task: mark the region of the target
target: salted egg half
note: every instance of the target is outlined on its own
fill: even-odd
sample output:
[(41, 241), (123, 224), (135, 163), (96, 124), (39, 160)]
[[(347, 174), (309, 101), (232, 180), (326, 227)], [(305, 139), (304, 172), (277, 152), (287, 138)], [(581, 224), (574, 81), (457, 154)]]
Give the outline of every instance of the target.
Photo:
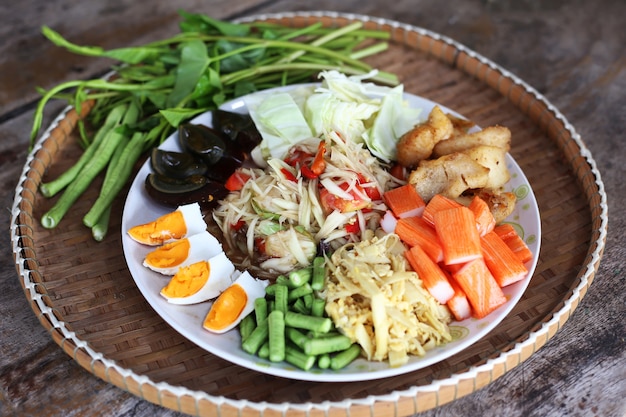
[(235, 271), (234, 265), (227, 257), (223, 251), (217, 255), (207, 260), (202, 260), (179, 269), (177, 273), (172, 277), (167, 285), (161, 290), (160, 294), (167, 299), (168, 303), (183, 305), (194, 304), (214, 299), (230, 286), (233, 281), (232, 278)]
[(221, 244), (215, 236), (214, 236), (206, 230), (186, 238), (175, 240), (160, 246), (147, 254), (142, 265), (164, 275), (173, 275), (178, 272), (179, 268), (193, 264), (200, 261), (210, 259), (223, 251)]
[(174, 211), (165, 214), (150, 222), (132, 227), (128, 231), (128, 235), (134, 240), (142, 244), (153, 246), (157, 246), (178, 239), (188, 237), (206, 230), (207, 225), (203, 217), (199, 203), (198, 202), (180, 206)]
[(251, 276), (248, 271), (244, 271), (213, 303), (209, 311), (204, 320), (203, 325), (205, 329), (215, 333), (223, 333), (232, 329), (240, 323), (242, 319), (254, 310), (254, 303), (257, 298), (265, 297), (265, 289), (269, 281), (257, 279)]

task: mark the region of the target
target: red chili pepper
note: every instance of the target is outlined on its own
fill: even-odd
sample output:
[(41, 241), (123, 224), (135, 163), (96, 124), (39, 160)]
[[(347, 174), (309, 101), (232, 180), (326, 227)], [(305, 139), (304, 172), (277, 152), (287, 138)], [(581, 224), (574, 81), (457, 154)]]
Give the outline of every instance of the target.
[(285, 177), (287, 180), (298, 183), (296, 182), (298, 181), (296, 177), (292, 172), (285, 168), (281, 168), (281, 172)]

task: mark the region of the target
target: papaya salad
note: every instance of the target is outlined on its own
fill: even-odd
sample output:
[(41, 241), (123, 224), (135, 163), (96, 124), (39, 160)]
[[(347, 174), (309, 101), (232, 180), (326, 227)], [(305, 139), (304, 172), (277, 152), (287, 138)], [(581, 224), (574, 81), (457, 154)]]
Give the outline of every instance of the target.
[[(444, 113), (437, 105), (426, 116), (405, 102), (402, 85), (387, 87), (367, 82), (376, 72), (362, 76), (347, 76), (334, 70), (320, 73), (321, 83), (248, 95), (244, 104), (261, 138), (246, 160), (223, 181), (225, 190), (206, 217), (209, 229), (220, 240), (211, 239), (211, 260), (192, 278), (186, 277), (188, 270), (169, 270), (173, 280), (161, 292), (170, 302), (185, 304), (185, 297), (197, 301), (214, 300), (205, 320), (204, 329), (219, 332), (238, 326), (243, 350), (274, 362), (286, 361), (306, 371), (313, 367), (338, 369), (360, 356), (372, 361), (387, 361), (392, 368), (405, 364), (411, 355), (424, 355), (428, 350), (451, 341), (450, 322), (485, 317), (507, 301), (501, 289), (526, 277), (532, 255), (515, 230), (502, 222), (515, 207), (515, 194), (503, 191), (509, 177), (504, 159), (510, 145), (510, 131), (500, 126), (474, 130), (472, 122)], [(132, 229), (129, 233), (163, 237), (164, 218)], [(185, 205), (176, 210), (185, 222), (198, 223), (198, 208)], [(196, 297), (211, 280), (222, 282), (203, 299)], [(166, 246), (188, 238), (184, 228), (178, 235), (159, 242)], [(229, 279), (210, 278), (211, 263)]]

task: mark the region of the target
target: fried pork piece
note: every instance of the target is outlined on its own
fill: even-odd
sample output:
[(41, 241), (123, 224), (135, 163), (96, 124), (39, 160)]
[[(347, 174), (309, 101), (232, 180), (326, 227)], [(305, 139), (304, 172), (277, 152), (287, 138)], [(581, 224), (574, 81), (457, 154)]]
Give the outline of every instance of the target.
[(446, 114), (443, 113), (439, 106), (435, 106), (432, 110), (426, 122), (415, 126), (415, 127), (401, 137), (397, 145), (397, 157), (399, 164), (405, 167), (414, 167), (422, 160), (429, 158), (435, 145), (440, 141), (448, 139), (454, 131), (453, 124)]
[(479, 145), (463, 151), (461, 152), (467, 155), (481, 165), (489, 169), (489, 174), (487, 183), (484, 188), (496, 190), (505, 185), (510, 179), (510, 173), (506, 164), (506, 150), (500, 147), (484, 145)]
[(463, 153), (457, 152), (439, 158), (434, 160), (422, 160), (414, 171), (412, 171), (409, 177), (409, 183), (413, 184), (421, 197), (427, 202), (436, 194), (441, 194), (447, 197), (455, 199), (468, 190), (475, 189), (484, 188), (489, 180), (489, 169), (476, 162), (469, 156)]
[(508, 128), (501, 126), (491, 126), (476, 132), (457, 136), (453, 136), (446, 140), (439, 141), (434, 147), (432, 151), (432, 156), (436, 158), (448, 154), (455, 152), (460, 152), (477, 146), (484, 145), (498, 147), (504, 149), (506, 153), (510, 150), (511, 133)]

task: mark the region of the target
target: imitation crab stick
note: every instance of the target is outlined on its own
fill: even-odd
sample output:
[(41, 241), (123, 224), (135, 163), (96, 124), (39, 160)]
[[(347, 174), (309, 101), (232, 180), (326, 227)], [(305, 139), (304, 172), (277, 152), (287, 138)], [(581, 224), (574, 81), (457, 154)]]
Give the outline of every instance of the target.
[(411, 247), (418, 245), (427, 253), (434, 262), (438, 263), (443, 261), (443, 250), (435, 229), (420, 217), (407, 217), (398, 220), (395, 227), (395, 232), (405, 244)]
[(505, 296), (500, 287), (490, 272), (482, 258), (478, 258), (465, 264), (460, 270), (454, 273), (453, 277), (466, 295), (469, 302), (472, 308), (472, 315), (477, 318), (482, 318), (489, 314), (507, 301)]
[(428, 292), (441, 304), (446, 304), (454, 295), (454, 291), (446, 275), (441, 269), (420, 246), (414, 246), (404, 253), (414, 271), (418, 274)]
[(440, 240), (443, 249), (444, 261), (445, 265), (465, 263), (482, 257), (480, 240), (474, 216), (471, 210), (464, 206), (460, 206), (454, 208), (438, 211), (434, 215), (434, 221), (435, 229)]
[(504, 223), (494, 228), (494, 232), (499, 236), (520, 260), (523, 264), (531, 260), (533, 256), (531, 251), (512, 225)]
[(483, 236), (493, 230), (496, 224), (496, 221), (488, 205), (481, 197), (475, 196), (470, 203), (468, 207), (473, 213), (476, 221), (476, 225), (478, 229), (480, 236)]
[(461, 321), (466, 319), (471, 316), (471, 307), (469, 303), (468, 299), (465, 293), (456, 281), (455, 279), (451, 278), (449, 281), (454, 291), (454, 295), (446, 304), (453, 315), (457, 321)]
[(405, 185), (386, 191), (383, 195), (384, 202), (389, 207), (396, 217), (401, 218), (421, 216), (425, 207), (425, 203), (412, 184), (405, 184)]
[(426, 205), (422, 214), (422, 216), (429, 224), (434, 224), (434, 214), (439, 211), (452, 208), (459, 207), (462, 205), (456, 201), (444, 196), (440, 194), (436, 194)]
[(500, 237), (495, 232), (491, 232), (481, 237), (481, 245), (485, 262), (493, 276), (501, 287), (507, 286), (524, 278), (528, 272), (525, 266)]

